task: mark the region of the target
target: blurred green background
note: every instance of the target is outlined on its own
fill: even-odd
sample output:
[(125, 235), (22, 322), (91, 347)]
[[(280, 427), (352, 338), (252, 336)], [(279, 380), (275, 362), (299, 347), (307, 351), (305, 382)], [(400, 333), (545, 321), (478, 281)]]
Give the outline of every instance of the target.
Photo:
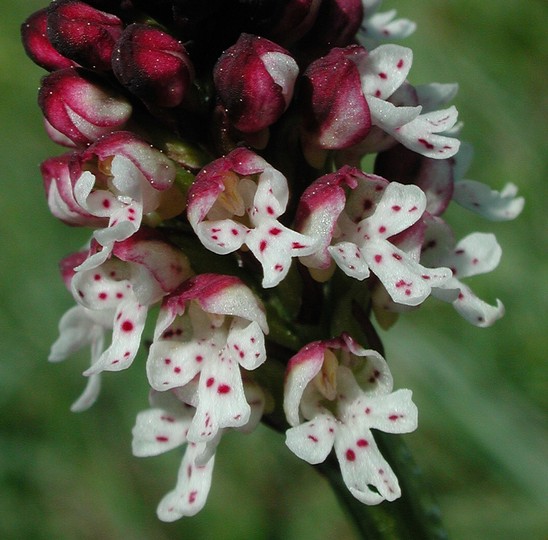
[[(420, 430), (406, 438), (438, 499), (448, 531), (453, 539), (548, 539), (548, 489), (546, 411), (548, 403), (546, 357), (548, 346), (548, 244), (546, 203), (548, 199), (547, 96), (548, 8), (543, 0), (425, 0), (413, 3), (385, 0), (384, 9), (394, 8), (419, 24), (418, 32), (406, 42), (415, 52), (411, 83), (459, 81), (460, 89), (456, 104), (465, 123), (463, 138), (475, 144), (476, 158), (467, 176), (500, 189), (508, 181), (518, 184), (527, 201), (523, 215), (513, 223), (490, 224), (456, 207), (449, 213), (460, 237), (474, 230), (495, 232), (504, 250), (503, 262), (493, 274), (472, 279), (471, 286), (486, 300), (502, 299), (508, 309), (505, 318), (487, 331), (471, 327), (447, 305), (433, 301), (404, 318), (383, 337), (397, 386), (412, 388), (420, 411)], [(19, 24), (30, 13), (46, 4), (37, 0), (4, 1), (0, 26), (0, 149), (2, 188), (0, 199), (1, 278), (0, 285), (0, 537), (4, 539), (172, 539), (176, 538), (269, 539), (352, 539), (357, 537), (325, 481), (286, 450), (281, 437), (264, 428), (249, 436), (227, 435), (220, 448), (208, 505), (197, 517), (166, 525), (155, 518), (156, 503), (174, 485), (180, 456), (177, 451), (159, 458), (137, 459), (130, 454), (130, 432), (136, 412), (147, 407), (145, 370), (137, 368), (104, 377), (104, 389), (99, 403), (87, 413), (73, 414), (67, 409), (83, 388), (84, 356), (57, 366), (46, 361), (50, 343), (56, 338), (58, 319), (72, 303), (57, 273), (57, 260), (83, 243), (86, 233), (63, 226), (49, 215), (37, 166), (46, 157), (63, 151), (46, 140), (35, 96), (43, 71), (26, 59), (19, 42)]]

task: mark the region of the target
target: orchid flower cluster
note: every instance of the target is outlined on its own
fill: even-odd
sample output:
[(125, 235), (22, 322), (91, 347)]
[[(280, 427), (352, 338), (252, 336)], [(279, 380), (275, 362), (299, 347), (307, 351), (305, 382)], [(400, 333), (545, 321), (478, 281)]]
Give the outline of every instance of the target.
[[(83, 412), (98, 399), (102, 373), (130, 368), (140, 349), (147, 350), (146, 371), (150, 387), (150, 408), (139, 413), (133, 431), (133, 454), (150, 457), (184, 445), (185, 450), (174, 489), (161, 500), (157, 515), (165, 522), (196, 514), (205, 504), (210, 488), (217, 446), (227, 429), (251, 433), (261, 420), (286, 434), (287, 448), (309, 464), (323, 463), (334, 448), (344, 483), (356, 499), (370, 506), (402, 495), (397, 476), (376, 445), (372, 430), (399, 435), (417, 428), (417, 411), (409, 389), (393, 390), (393, 380), (372, 321), (387, 329), (402, 312), (418, 308), (430, 295), (450, 304), (475, 327), (489, 326), (504, 314), (502, 302), (492, 305), (478, 298), (462, 279), (495, 269), (502, 252), (493, 234), (475, 232), (457, 241), (443, 214), (451, 202), (491, 220), (512, 220), (524, 205), (512, 183), (499, 192), (465, 177), (472, 149), (460, 141), (456, 107), (449, 104), (457, 92), (457, 84), (411, 85), (412, 50), (395, 43), (415, 31), (415, 23), (380, 10), (380, 0), (193, 1), (189, 0), (58, 0), (30, 16), (22, 26), (23, 43), (30, 58), (45, 70), (38, 97), (48, 136), (67, 150), (40, 166), (51, 214), (68, 225), (90, 229), (87, 246), (61, 260), (61, 275), (76, 304), (62, 317), (49, 360), (61, 362), (88, 345), (91, 351), (85, 390), (71, 408)], [(148, 312), (156, 319), (152, 338), (143, 339)], [(372, 171), (361, 166), (369, 155)]]

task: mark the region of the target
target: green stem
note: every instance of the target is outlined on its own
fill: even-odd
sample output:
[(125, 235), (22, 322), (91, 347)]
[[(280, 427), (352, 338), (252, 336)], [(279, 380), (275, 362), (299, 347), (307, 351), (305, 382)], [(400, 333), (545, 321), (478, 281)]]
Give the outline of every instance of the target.
[(376, 506), (368, 506), (361, 503), (351, 495), (343, 481), (337, 460), (332, 453), (324, 463), (315, 466), (329, 482), (339, 501), (352, 519), (360, 537), (366, 540), (442, 540), (448, 537), (441, 523), (439, 509), (428, 489), (420, 472), (411, 457), (410, 452), (402, 437), (380, 433), (376, 433), (375, 438), (384, 456), (391, 465), (399, 480), (402, 490), (402, 497), (394, 502), (384, 502)]

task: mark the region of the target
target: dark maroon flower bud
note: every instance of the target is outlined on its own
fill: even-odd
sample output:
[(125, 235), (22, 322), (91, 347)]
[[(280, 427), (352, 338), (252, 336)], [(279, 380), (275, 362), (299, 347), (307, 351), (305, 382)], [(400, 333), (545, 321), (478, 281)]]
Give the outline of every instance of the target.
[(122, 21), (116, 16), (96, 9), (83, 2), (75, 0), (66, 0), (52, 3), (48, 11), (47, 23), (48, 27), (48, 36), (55, 48), (62, 54), (83, 66), (99, 70), (110, 70), (112, 53), (116, 42), (119, 38), (123, 29)]
[(324, 45), (330, 48), (335, 47), (344, 47), (353, 43), (356, 34), (363, 20), (363, 9), (362, 0), (322, 0), (318, 15), (314, 26), (306, 37), (307, 41), (310, 40), (310, 45), (315, 49), (315, 41), (319, 45)]
[(49, 71), (71, 67), (76, 65), (76, 63), (60, 54), (53, 46), (47, 36), (47, 9), (45, 8), (32, 14), (21, 26), (21, 33), (23, 45), (28, 56), (39, 66)]
[(132, 109), (130, 104), (125, 98), (103, 83), (92, 73), (79, 68), (70, 68), (55, 72), (43, 78), (37, 101), (46, 119), (49, 133), (58, 133), (59, 137), (51, 137), (62, 144), (62, 139), (66, 138), (65, 145), (84, 146), (94, 141), (102, 135), (122, 128), (131, 115)]
[(192, 65), (185, 49), (181, 43), (168, 34), (156, 28), (140, 24), (132, 24), (125, 29), (119, 42), (112, 59), (112, 64), (115, 75), (123, 85), (149, 105), (164, 107), (174, 107), (179, 105), (182, 101), (194, 75)]
[(287, 45), (293, 44), (300, 39), (311, 29), (315, 22), (321, 4), (321, 0), (288, 0), (285, 5), (279, 21), (269, 33), (269, 37), (271, 37), (277, 42)]
[(303, 145), (308, 158), (316, 150), (341, 149), (349, 147), (363, 139), (371, 129), (371, 120), (369, 108), (362, 89), (360, 76), (356, 63), (359, 57), (368, 54), (363, 47), (353, 46), (344, 49), (335, 48), (327, 55), (313, 62), (304, 73), (300, 98), (301, 108), (303, 112)]
[(243, 33), (236, 43), (220, 57), (214, 69), (214, 80), (220, 101), (226, 109), (229, 119), (237, 129), (244, 133), (255, 133), (267, 127), (276, 121), (287, 108), (292, 97), (295, 81), (298, 74), (298, 67), (295, 61), (285, 49), (267, 39)]

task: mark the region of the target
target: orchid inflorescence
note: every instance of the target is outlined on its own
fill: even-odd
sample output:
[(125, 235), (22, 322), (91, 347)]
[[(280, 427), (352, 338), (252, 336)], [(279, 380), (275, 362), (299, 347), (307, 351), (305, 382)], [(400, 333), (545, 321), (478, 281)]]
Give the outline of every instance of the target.
[[(519, 214), (524, 203), (510, 183), (500, 193), (464, 177), (471, 158), (471, 146), (460, 142), (456, 107), (448, 105), (457, 92), (457, 84), (412, 85), (408, 80), (413, 58), (411, 49), (391, 43), (412, 34), (415, 24), (390, 12), (379, 12), (380, 0), (288, 0), (277, 2), (162, 0), (58, 0), (30, 16), (22, 27), (23, 42), (30, 58), (50, 73), (43, 78), (38, 98), (49, 138), (68, 149), (40, 166), (52, 215), (69, 225), (92, 229), (87, 247), (61, 261), (62, 276), (76, 303), (61, 319), (59, 337), (51, 348), (50, 361), (62, 361), (89, 344), (91, 351), (88, 385), (71, 409), (83, 412), (99, 397), (101, 372), (129, 369), (142, 345), (148, 311), (158, 312), (146, 363), (151, 408), (139, 413), (133, 432), (133, 453), (149, 457), (186, 444), (175, 489), (161, 500), (157, 514), (165, 522), (196, 514), (204, 505), (210, 488), (216, 449), (225, 430), (252, 431), (261, 420), (286, 434), (287, 447), (310, 464), (323, 463), (334, 447), (344, 483), (355, 498), (369, 505), (401, 496), (397, 477), (375, 443), (371, 429), (404, 434), (417, 428), (417, 411), (408, 389), (393, 390), (393, 380), (372, 322), (388, 329), (400, 314), (420, 306), (430, 295), (449, 303), (473, 326), (488, 327), (504, 314), (502, 302), (491, 305), (478, 298), (461, 279), (495, 269), (502, 252), (493, 234), (474, 232), (457, 242), (443, 215), (451, 201), (490, 220), (510, 220)], [(364, 157), (374, 155), (372, 173), (361, 170)]]

